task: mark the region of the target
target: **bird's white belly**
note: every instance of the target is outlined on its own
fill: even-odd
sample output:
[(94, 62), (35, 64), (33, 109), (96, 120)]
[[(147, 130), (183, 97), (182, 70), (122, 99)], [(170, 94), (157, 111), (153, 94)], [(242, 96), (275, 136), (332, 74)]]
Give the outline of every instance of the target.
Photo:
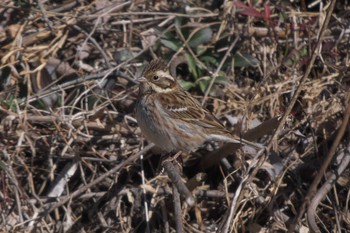
[[(170, 152), (174, 150), (173, 141), (171, 135), (169, 135), (167, 131), (165, 131), (163, 127), (160, 126), (158, 121), (150, 114), (149, 113), (148, 108), (141, 104), (138, 105), (141, 105), (137, 107), (136, 113), (136, 117), (138, 124), (147, 140), (151, 141), (152, 142), (158, 147), (163, 150), (167, 152)], [(140, 107), (144, 109), (141, 111)]]
[[(174, 152), (182, 150), (188, 152), (192, 151), (196, 149), (205, 141), (205, 137), (203, 133), (195, 129), (188, 127), (187, 123), (183, 123), (180, 121), (174, 122), (174, 119), (172, 119), (163, 114), (161, 115), (163, 124), (161, 126), (158, 121), (148, 110), (146, 106), (140, 103), (136, 111), (136, 118), (144, 136), (150, 141), (154, 143), (158, 147), (166, 152)], [(193, 137), (197, 137), (195, 141)]]

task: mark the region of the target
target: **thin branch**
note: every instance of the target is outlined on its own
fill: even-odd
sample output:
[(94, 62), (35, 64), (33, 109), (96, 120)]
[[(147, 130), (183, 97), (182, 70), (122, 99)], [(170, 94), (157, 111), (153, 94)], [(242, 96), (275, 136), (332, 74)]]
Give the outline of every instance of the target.
[(185, 199), (186, 203), (190, 206), (193, 206), (195, 203), (195, 199), (191, 193), (182, 180), (182, 179), (177, 168), (173, 165), (171, 161), (167, 161), (167, 160), (163, 162), (163, 164), (164, 168), (172, 182), (177, 188), (177, 189), (181, 196)]
[(306, 207), (314, 195), (316, 191), (317, 187), (324, 175), (329, 165), (332, 160), (335, 153), (342, 139), (347, 127), (349, 123), (350, 111), (350, 97), (349, 95), (347, 99), (348, 105), (346, 111), (344, 115), (342, 123), (339, 129), (336, 137), (332, 145), (326, 158), (322, 164), (322, 165), (318, 171), (317, 175), (314, 179), (308, 190), (308, 191), (300, 208), (298, 214), (293, 223), (289, 228), (289, 232), (293, 232), (295, 228), (297, 223), (301, 221), (300, 220), (304, 214), (305, 212)]
[(350, 161), (350, 153), (349, 155), (350, 148), (350, 144), (348, 144), (348, 148), (347, 149), (348, 151), (345, 151), (343, 155), (342, 153), (343, 158), (340, 160), (338, 169), (329, 176), (327, 180), (323, 185), (318, 191), (312, 199), (308, 209), (307, 212), (307, 219), (310, 227), (313, 232), (321, 233), (319, 232), (321, 232), (316, 223), (315, 218), (316, 210), (319, 204), (324, 198), (327, 194), (332, 188), (334, 184), (347, 167)]
[(241, 37), (237, 36), (230, 46), (228, 50), (226, 52), (214, 74), (213, 73), (211, 81), (206, 91), (202, 101), (202, 106), (205, 103), (211, 89), (222, 67), (225, 62), (231, 53), (232, 50), (237, 43), (240, 38)]
[(135, 161), (143, 154), (150, 150), (154, 145), (155, 144), (150, 144), (143, 148), (144, 149), (133, 155), (120, 164), (119, 164), (110, 170), (86, 185), (75, 191), (68, 196), (58, 202), (48, 206), (48, 208), (47, 208), (41, 212), (39, 214), (38, 218), (30, 220), (38, 220), (46, 216), (54, 210), (70, 201), (71, 200), (79, 196), (86, 191), (101, 182), (109, 176), (113, 175), (113, 174), (118, 172), (126, 166), (131, 164)]

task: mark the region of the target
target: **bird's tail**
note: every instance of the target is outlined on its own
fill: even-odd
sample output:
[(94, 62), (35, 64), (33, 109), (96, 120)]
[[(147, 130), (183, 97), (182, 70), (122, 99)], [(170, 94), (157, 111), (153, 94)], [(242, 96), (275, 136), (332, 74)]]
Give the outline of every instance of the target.
[(242, 138), (238, 138), (231, 135), (224, 135), (212, 134), (211, 137), (212, 140), (215, 140), (220, 141), (233, 143), (246, 145), (249, 146), (250, 146), (256, 149), (262, 149), (266, 148), (262, 145), (258, 143), (251, 142)]

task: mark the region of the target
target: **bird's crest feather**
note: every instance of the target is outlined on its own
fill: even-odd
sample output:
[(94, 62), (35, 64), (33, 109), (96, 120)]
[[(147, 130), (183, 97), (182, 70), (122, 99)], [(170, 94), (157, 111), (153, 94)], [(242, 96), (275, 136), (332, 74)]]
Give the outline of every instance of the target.
[(146, 68), (144, 72), (146, 74), (152, 72), (154, 72), (160, 70), (165, 71), (167, 70), (167, 66), (165, 62), (164, 61), (160, 59), (156, 59), (156, 60), (151, 61), (147, 67)]

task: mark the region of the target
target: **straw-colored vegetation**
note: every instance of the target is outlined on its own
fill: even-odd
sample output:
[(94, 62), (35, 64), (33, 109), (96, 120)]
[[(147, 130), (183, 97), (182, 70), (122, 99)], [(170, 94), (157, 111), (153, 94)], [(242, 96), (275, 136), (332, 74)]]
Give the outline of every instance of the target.
[[(184, 232), (281, 232), (291, 231), (350, 232), (349, 189), (349, 124), (350, 8), (347, 1), (245, 1), (192, 1), (52, 0), (1, 0), (0, 6), (0, 228), (2, 232), (173, 232), (182, 228)], [(180, 157), (174, 164), (179, 170), (174, 170), (184, 179), (176, 181), (187, 185), (195, 201), (192, 207), (180, 189), (180, 200), (173, 181), (168, 178), (169, 168), (163, 171), (162, 156), (145, 141), (134, 117), (134, 105), (137, 98), (137, 80), (146, 64), (154, 58), (161, 58), (168, 63), (172, 74), (179, 79), (183, 87), (194, 95), (231, 130), (245, 138), (263, 145), (267, 148), (262, 151), (210, 142), (194, 154)]]

